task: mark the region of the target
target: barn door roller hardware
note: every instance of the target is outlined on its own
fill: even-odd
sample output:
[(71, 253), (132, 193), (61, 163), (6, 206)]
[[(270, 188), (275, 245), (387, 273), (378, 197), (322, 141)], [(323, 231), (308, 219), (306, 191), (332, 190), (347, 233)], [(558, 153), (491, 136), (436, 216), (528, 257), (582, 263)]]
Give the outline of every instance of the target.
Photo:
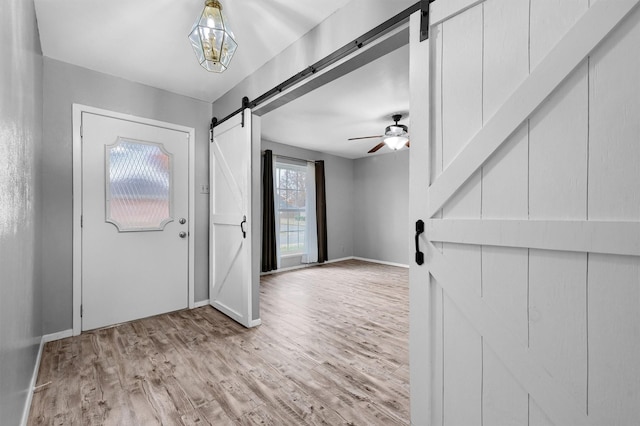
[(421, 0), (420, 3), (421, 16), (420, 31), (420, 40), (421, 42), (428, 39), (429, 35), (429, 7), (430, 3), (434, 2), (436, 0)]
[(241, 111), (242, 109), (241, 116), (241, 127), (244, 127), (245, 123), (245, 120), (244, 109), (251, 108), (249, 98), (245, 96), (245, 97), (242, 98), (242, 106)]
[(213, 143), (213, 130), (217, 123), (217, 118), (215, 117), (213, 117), (210, 124), (210, 143)]
[[(420, 0), (386, 21), (311, 65), (306, 67), (298, 73), (259, 96), (252, 101), (248, 101), (248, 108), (254, 108), (296, 84), (308, 78), (317, 72), (322, 70), (328, 67), (386, 34), (406, 23), (414, 12), (418, 11), (422, 11), (421, 25), (421, 41), (428, 39), (429, 19), (429, 4), (436, 0)], [(221, 124), (245, 109), (245, 104), (243, 101), (243, 107), (234, 111), (225, 117), (215, 121), (214, 127)]]

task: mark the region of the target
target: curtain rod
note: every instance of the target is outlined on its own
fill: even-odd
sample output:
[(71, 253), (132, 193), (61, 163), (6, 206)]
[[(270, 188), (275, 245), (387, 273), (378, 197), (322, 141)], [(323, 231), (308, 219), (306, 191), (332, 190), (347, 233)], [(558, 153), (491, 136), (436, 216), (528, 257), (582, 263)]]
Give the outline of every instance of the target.
[[(277, 154), (273, 154), (275, 157), (287, 159), (297, 161), (312, 163), (317, 163), (323, 160), (311, 160), (303, 159), (287, 156)], [(265, 152), (266, 151), (262, 151), (262, 155), (264, 156)]]
[[(242, 101), (242, 107), (234, 111), (222, 119), (212, 118), (211, 123), (211, 129), (240, 113), (246, 108), (253, 108), (259, 105), (297, 83), (306, 79), (317, 72), (333, 64), (373, 41), (402, 24), (408, 21), (411, 14), (419, 10), (428, 16), (429, 4), (436, 0), (420, 0), (411, 6), (349, 43), (340, 48), (271, 89), (252, 101), (245, 97)], [(428, 30), (428, 18), (424, 22)], [(426, 32), (423, 27), (423, 34)]]

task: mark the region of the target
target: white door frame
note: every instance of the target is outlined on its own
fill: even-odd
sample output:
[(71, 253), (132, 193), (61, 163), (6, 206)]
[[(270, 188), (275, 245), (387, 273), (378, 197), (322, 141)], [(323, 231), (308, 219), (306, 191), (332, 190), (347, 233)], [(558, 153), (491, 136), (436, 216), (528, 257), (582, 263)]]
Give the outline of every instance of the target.
[(194, 128), (116, 112), (74, 103), (72, 107), (73, 175), (73, 222), (72, 265), (73, 300), (72, 304), (73, 310), (73, 335), (80, 335), (82, 326), (81, 310), (82, 298), (82, 230), (81, 225), (82, 203), (82, 113), (85, 112), (117, 119), (130, 121), (188, 133), (189, 137), (189, 158), (188, 185), (189, 197), (188, 230), (190, 238), (188, 244), (188, 308), (195, 308), (195, 302), (194, 288), (195, 212), (195, 132)]
[[(417, 118), (411, 122), (411, 135), (409, 197), (410, 235), (416, 235), (416, 221), (426, 219), (424, 215), (428, 202), (428, 190), (430, 183), (430, 105), (430, 45), (432, 38), (420, 42), (421, 11), (413, 13), (410, 19), (410, 104), (411, 116)], [(418, 265), (413, 258), (415, 250), (414, 240), (410, 249), (411, 256), (409, 270), (409, 350), (410, 386), (410, 414), (411, 424), (430, 425), (432, 397), (431, 371), (433, 371), (432, 362), (432, 331), (431, 317), (432, 313), (431, 282), (428, 258), (422, 265)], [(425, 233), (419, 235), (420, 250), (424, 252), (426, 247)]]

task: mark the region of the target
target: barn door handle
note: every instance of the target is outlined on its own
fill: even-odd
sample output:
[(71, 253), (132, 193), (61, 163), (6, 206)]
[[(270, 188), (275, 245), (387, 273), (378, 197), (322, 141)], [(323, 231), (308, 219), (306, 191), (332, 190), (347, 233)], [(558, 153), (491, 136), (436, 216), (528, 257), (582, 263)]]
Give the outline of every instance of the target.
[(420, 251), (419, 242), (419, 237), (424, 231), (424, 223), (422, 220), (418, 220), (416, 223), (415, 245), (416, 249), (415, 257), (415, 261), (418, 265), (422, 265), (424, 262), (424, 253)]
[(240, 223), (241, 231), (243, 235), (243, 238), (246, 238), (246, 232), (244, 228), (244, 224), (246, 223), (246, 215), (244, 215), (243, 218), (242, 222)]

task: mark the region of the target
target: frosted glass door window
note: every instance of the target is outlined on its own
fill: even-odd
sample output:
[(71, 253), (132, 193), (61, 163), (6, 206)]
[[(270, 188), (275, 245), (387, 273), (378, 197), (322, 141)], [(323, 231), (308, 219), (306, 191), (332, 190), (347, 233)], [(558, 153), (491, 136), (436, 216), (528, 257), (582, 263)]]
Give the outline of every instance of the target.
[(106, 221), (114, 224), (120, 232), (131, 231), (162, 230), (167, 223), (173, 220), (172, 215), (172, 155), (165, 150), (161, 144), (146, 142), (136, 141), (119, 138), (115, 144), (106, 146)]

